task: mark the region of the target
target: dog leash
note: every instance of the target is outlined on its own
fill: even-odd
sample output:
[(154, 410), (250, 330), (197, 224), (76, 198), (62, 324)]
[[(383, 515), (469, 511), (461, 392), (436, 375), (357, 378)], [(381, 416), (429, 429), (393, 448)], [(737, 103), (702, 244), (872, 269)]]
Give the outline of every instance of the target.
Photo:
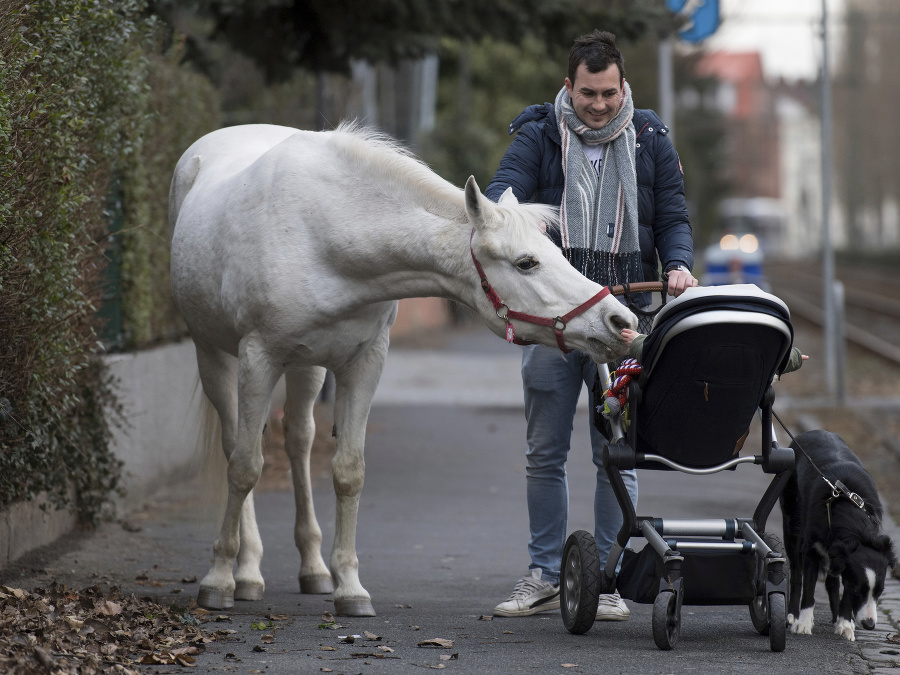
[(804, 455), (810, 464), (831, 489), (833, 495), (826, 502), (826, 507), (828, 515), (829, 530), (831, 527), (831, 504), (842, 496), (848, 499), (868, 516), (869, 515), (865, 508), (865, 503), (862, 497), (856, 493), (849, 490), (840, 480), (830, 481), (818, 467), (777, 414), (773, 409), (772, 414), (797, 447)]

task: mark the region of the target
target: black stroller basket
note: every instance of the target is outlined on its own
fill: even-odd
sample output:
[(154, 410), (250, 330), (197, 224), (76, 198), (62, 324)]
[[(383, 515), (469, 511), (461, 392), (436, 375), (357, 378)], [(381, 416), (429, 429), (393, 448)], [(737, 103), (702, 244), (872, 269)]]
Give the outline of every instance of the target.
[[(787, 366), (793, 335), (788, 308), (781, 300), (750, 285), (690, 289), (661, 309), (643, 346), (641, 375), (628, 385), (628, 423), (625, 431), (596, 412), (595, 424), (611, 439), (602, 460), (625, 521), (605, 563), (598, 560), (592, 535), (583, 531), (572, 534), (566, 544), (562, 566), (561, 601), (564, 624), (573, 633), (584, 633), (594, 623), (598, 595), (616, 592), (635, 602), (653, 604), (653, 636), (660, 649), (671, 649), (679, 638), (682, 604), (747, 604), (756, 630), (769, 636), (772, 651), (783, 651), (786, 633), (787, 565), (781, 541), (765, 531), (766, 522), (794, 467), (794, 451), (777, 445), (772, 429), (773, 378)], [(753, 463), (774, 476), (751, 517), (723, 519), (671, 519), (637, 516), (620, 472), (627, 469), (676, 470), (700, 476), (734, 468), (743, 463)], [(760, 412), (763, 444), (758, 455), (740, 455), (752, 418)], [(648, 543), (638, 554), (625, 547), (631, 537), (643, 537)], [(594, 560), (598, 569), (588, 569)], [(615, 571), (621, 557), (621, 571)]]

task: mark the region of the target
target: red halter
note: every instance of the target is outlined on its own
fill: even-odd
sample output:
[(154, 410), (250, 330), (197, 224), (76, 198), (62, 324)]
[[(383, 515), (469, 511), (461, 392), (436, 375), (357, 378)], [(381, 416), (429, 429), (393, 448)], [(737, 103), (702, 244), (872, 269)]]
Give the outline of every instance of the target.
[(562, 332), (566, 327), (568, 321), (584, 312), (611, 293), (607, 286), (585, 302), (564, 315), (553, 318), (545, 318), (510, 310), (506, 304), (501, 300), (487, 279), (484, 271), (474, 253), (472, 242), (475, 230), (473, 229), (470, 239), (470, 252), (481, 282), (481, 287), (496, 311), (498, 316), (506, 323), (506, 341), (521, 345), (537, 344), (535, 342), (523, 340), (515, 337), (512, 323), (513, 319), (552, 328), (556, 337), (557, 344), (562, 352), (569, 353), (574, 350), (566, 348)]

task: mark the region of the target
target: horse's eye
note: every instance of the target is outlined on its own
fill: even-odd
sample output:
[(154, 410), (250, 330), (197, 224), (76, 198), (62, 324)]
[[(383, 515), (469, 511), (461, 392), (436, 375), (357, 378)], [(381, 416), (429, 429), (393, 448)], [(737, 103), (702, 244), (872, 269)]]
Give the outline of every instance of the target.
[(529, 256), (525, 256), (516, 261), (515, 265), (519, 269), (523, 271), (527, 271), (532, 269), (538, 266), (538, 261), (534, 258)]

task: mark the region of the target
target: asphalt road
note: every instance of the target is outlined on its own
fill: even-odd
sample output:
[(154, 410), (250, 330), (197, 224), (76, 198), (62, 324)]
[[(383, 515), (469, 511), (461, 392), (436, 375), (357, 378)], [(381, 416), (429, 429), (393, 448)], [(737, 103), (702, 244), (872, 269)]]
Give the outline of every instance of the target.
[[(813, 637), (789, 635), (786, 651), (775, 654), (753, 628), (746, 607), (684, 607), (680, 642), (672, 652), (658, 651), (651, 636), (651, 606), (631, 603), (632, 619), (622, 623), (599, 623), (581, 637), (567, 633), (557, 612), (523, 618), (483, 620), (527, 569), (523, 411), (500, 395), (494, 406), (489, 395), (476, 406), (464, 406), (444, 389), (454, 389), (454, 369), (437, 374), (433, 365), (416, 374), (416, 366), (436, 353), (395, 350), (389, 362), (384, 391), (371, 413), (366, 454), (367, 474), (360, 507), (358, 544), (361, 582), (371, 592), (377, 618), (337, 618), (340, 629), (320, 629), (323, 612), (333, 609), (328, 596), (300, 595), (297, 583), (299, 561), (292, 535), (293, 501), (287, 492), (258, 494), (256, 504), (265, 550), (263, 570), (267, 585), (265, 600), (239, 603), (221, 626), (236, 630), (232, 641), (211, 643), (197, 662), (196, 672), (396, 674), (442, 668), (457, 673), (831, 673), (870, 673), (875, 664), (861, 654), (860, 645), (833, 636), (826, 602), (818, 602)], [(81, 533), (32, 559), (33, 569), (19, 568), (16, 579), (0, 573), (3, 583), (24, 585), (48, 574), (78, 587), (101, 581), (120, 584), (124, 590), (182, 603), (197, 592), (197, 583), (183, 580), (204, 575), (211, 559), (212, 527), (191, 488), (131, 518), (136, 533), (111, 522), (93, 534)], [(702, 478), (659, 472), (640, 473), (640, 515), (729, 517), (750, 515), (768, 480), (758, 468), (743, 466), (736, 471)], [(570, 468), (570, 529), (592, 529), (593, 467), (587, 453), (587, 420), (585, 412), (576, 422)], [(453, 339), (439, 353), (464, 378), (465, 363), (487, 356), (503, 375), (494, 374), (497, 390), (507, 389), (516, 376), (516, 354), (501, 343)], [(320, 480), (314, 496), (325, 537), (326, 561), (333, 529), (334, 498), (327, 480)], [(277, 630), (259, 631), (250, 626), (274, 614), (289, 617), (276, 620)], [(454, 642), (449, 648), (416, 646), (434, 637)], [(147, 673), (184, 672), (183, 667), (144, 667)], [(893, 628), (884, 622), (871, 637), (881, 641)], [(768, 529), (780, 533), (780, 514), (775, 510)], [(274, 642), (263, 644), (261, 635), (274, 633)], [(342, 636), (362, 635), (350, 645)]]

